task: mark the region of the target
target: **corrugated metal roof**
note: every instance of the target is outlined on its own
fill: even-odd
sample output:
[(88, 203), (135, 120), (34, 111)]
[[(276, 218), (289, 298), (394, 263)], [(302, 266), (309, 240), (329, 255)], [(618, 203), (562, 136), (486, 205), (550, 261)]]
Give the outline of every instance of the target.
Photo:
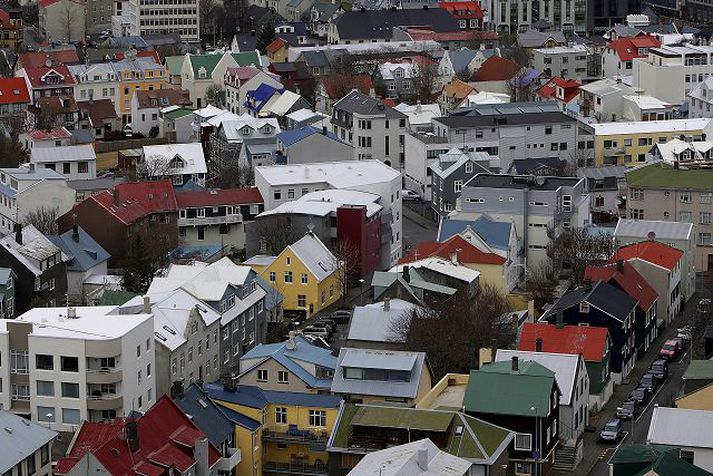
[(346, 349), (346, 352), (340, 356), (340, 366), (344, 367), (374, 369), (382, 369), (408, 371), (412, 370), (418, 358), (418, 354), (413, 352), (387, 351), (360, 349)]
[(10, 470), (17, 464), (21, 462), (27, 457), (37, 451), (44, 445), (55, 438), (57, 433), (12, 413), (6, 411), (0, 410), (0, 426), (6, 430), (0, 431), (0, 465), (0, 472), (4, 473)]
[(647, 443), (698, 448), (713, 448), (713, 438), (711, 438), (711, 429), (713, 425), (713, 412), (709, 411), (659, 407), (654, 407), (654, 410), (647, 437)]
[(620, 239), (623, 237), (632, 237), (644, 239), (649, 239), (649, 234), (653, 232), (657, 240), (688, 240), (691, 236), (693, 224), (685, 222), (647, 220), (637, 220), (620, 218), (614, 231), (614, 236)]

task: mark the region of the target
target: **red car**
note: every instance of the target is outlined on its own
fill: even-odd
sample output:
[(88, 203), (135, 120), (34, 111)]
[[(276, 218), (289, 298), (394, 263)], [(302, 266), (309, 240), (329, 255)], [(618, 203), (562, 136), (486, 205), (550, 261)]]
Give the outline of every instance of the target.
[(681, 339), (668, 339), (664, 344), (659, 353), (659, 357), (666, 360), (675, 360), (678, 356), (682, 348)]

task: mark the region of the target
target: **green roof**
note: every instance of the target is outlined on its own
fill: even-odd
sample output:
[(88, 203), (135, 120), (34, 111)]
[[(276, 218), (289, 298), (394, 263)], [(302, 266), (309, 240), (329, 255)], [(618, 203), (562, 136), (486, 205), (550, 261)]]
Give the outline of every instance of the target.
[(166, 113), (164, 113), (164, 118), (165, 117), (172, 120), (192, 114), (194, 112), (190, 109), (184, 108), (179, 108)]
[(203, 55), (191, 55), (190, 59), (194, 74), (195, 78), (199, 78), (199, 72), (201, 68), (205, 68), (206, 74), (206, 79), (211, 79), (213, 71), (219, 62), (222, 58), (222, 55), (218, 54), (205, 54)]
[(645, 468), (633, 474), (635, 476), (642, 476), (650, 474), (662, 476), (676, 476), (680, 475), (695, 476), (709, 476), (712, 474), (679, 458), (679, 454), (680, 448), (670, 446), (637, 444), (630, 446), (622, 446), (615, 452), (609, 463), (615, 467), (614, 474), (620, 473), (616, 470), (616, 465), (636, 465), (640, 468)]
[(449, 412), (438, 412), (427, 410), (405, 408), (389, 407), (359, 407), (352, 419), (352, 425), (397, 428), (401, 428), (426, 431), (445, 432), (448, 428), (453, 418), (453, 413)]
[(99, 300), (98, 305), (122, 305), (124, 304), (136, 296), (137, 294), (129, 291), (119, 290), (105, 290)]
[(685, 380), (702, 380), (713, 379), (713, 361), (709, 360), (692, 360), (684, 373), (682, 378)]
[(699, 191), (713, 191), (713, 169), (708, 169), (696, 168), (690, 169), (682, 168), (676, 169), (670, 165), (661, 163), (655, 163), (655, 164), (639, 167), (629, 171), (626, 174), (626, 180), (629, 187), (636, 187), (658, 189), (669, 189)]
[(181, 71), (183, 62), (184, 60), (184, 56), (169, 56), (164, 58), (165, 65), (171, 75), (179, 75)]
[(633, 445), (628, 445), (619, 447), (611, 458), (610, 463), (613, 464), (620, 464), (653, 462), (662, 455), (668, 452), (680, 450), (679, 448), (661, 445), (656, 445), (637, 444)]
[(512, 373), (510, 361), (491, 363), (478, 370), (471, 371), (464, 398), (464, 407), (467, 412), (477, 412), (497, 414), (546, 417), (549, 412), (551, 391), (555, 381), (554, 373), (540, 364), (533, 361), (524, 361), (520, 360), (518, 373)]
[(683, 460), (675, 452), (668, 452), (663, 455), (654, 462), (649, 470), (642, 470), (637, 476), (642, 476), (651, 474), (651, 470), (655, 475), (662, 476), (679, 476), (683, 475), (690, 476), (710, 476), (711, 473), (688, 462)]
[(255, 51), (250, 51), (246, 52), (233, 53), (231, 54), (239, 66), (251, 66), (249, 65), (260, 66), (259, 54)]

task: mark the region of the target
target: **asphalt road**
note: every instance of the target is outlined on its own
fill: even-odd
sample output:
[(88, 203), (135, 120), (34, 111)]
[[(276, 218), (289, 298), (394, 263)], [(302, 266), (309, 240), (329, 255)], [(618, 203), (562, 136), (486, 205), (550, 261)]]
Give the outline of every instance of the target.
[(422, 216), (424, 205), (420, 202), (404, 202), (403, 213), (402, 231), (403, 237), (403, 254), (406, 254), (413, 247), (424, 241), (435, 241), (437, 236), (438, 226), (435, 222)]

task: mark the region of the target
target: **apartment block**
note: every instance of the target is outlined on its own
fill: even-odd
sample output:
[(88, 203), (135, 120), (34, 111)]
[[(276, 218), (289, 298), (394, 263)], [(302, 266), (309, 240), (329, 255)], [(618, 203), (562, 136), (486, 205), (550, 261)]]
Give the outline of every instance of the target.
[(510, 32), (514, 33), (526, 30), (540, 23), (549, 24), (554, 31), (587, 32), (587, 0), (566, 0), (562, 1), (550, 0), (542, 0), (530, 2), (523, 2), (516, 0), (487, 0), (481, 3), (481, 6), (487, 13), (484, 21), (488, 29), (494, 29), (499, 32)]
[(588, 49), (583, 45), (576, 44), (571, 46), (558, 46), (551, 48), (534, 49), (532, 53), (533, 55), (533, 66), (536, 70), (544, 72), (545, 76), (550, 77), (560, 77), (566, 79), (579, 79), (587, 76)]

